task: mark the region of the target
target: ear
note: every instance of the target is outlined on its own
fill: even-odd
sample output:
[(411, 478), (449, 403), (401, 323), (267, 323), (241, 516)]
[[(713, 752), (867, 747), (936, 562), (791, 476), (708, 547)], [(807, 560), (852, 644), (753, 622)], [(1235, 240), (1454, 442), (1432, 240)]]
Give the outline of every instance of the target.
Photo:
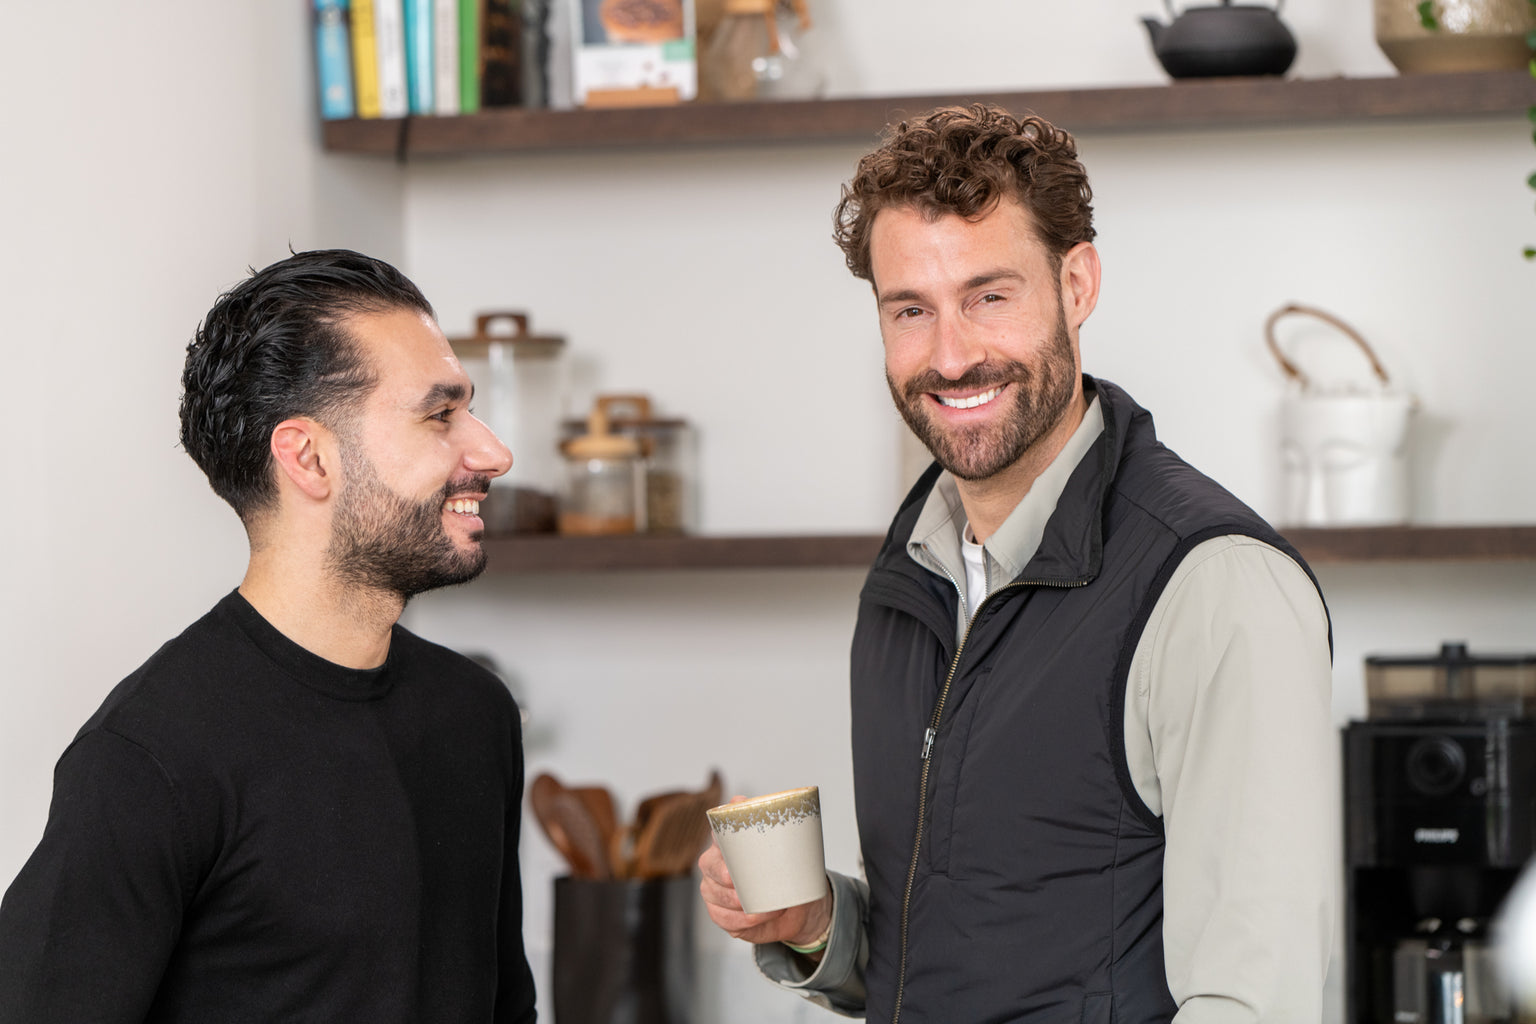
[(1080, 242), (1064, 255), (1061, 262), (1061, 292), (1065, 315), (1071, 327), (1075, 329), (1081, 326), (1096, 307), (1101, 278), (1101, 267), (1096, 248), (1090, 242)]
[(302, 416), (283, 421), (274, 428), (271, 440), (271, 451), (279, 473), (303, 494), (312, 500), (322, 501), (329, 497), (336, 483), (329, 431), (314, 420)]

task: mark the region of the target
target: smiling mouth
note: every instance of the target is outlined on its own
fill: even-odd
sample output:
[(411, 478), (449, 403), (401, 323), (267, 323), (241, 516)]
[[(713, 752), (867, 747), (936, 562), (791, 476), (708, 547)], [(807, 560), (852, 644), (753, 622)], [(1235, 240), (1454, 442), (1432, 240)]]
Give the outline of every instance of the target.
[(469, 516), (478, 516), (480, 503), (477, 499), (463, 498), (458, 498), (447, 501), (444, 506), (446, 510), (457, 514)]
[(994, 400), (1003, 390), (1002, 386), (998, 386), (978, 394), (963, 398), (949, 398), (936, 394), (932, 396), (943, 406), (954, 409), (973, 409), (987, 404)]

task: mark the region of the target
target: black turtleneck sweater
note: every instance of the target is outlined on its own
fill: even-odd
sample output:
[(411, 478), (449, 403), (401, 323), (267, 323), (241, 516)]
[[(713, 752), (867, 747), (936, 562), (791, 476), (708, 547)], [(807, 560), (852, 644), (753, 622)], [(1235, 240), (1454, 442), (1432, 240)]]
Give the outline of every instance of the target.
[(534, 1020), (534, 989), (523, 946), (517, 851), (523, 778), (519, 723), (514, 702), (497, 679), (468, 660), (395, 626), (386, 663), (376, 670), (351, 670), (323, 660), (286, 639), (234, 592), (115, 688), (58, 761), (50, 817), (40, 844), (0, 903), (0, 1024), (116, 1022), (400, 1022), (522, 1022)]

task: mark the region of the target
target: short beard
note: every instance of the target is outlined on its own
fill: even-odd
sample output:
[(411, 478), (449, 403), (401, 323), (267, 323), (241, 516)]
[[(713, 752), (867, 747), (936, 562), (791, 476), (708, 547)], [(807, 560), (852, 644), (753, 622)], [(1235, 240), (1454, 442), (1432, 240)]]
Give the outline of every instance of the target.
[(422, 592), (470, 581), (482, 573), (488, 557), (478, 542), (472, 551), (460, 551), (442, 527), (443, 505), (455, 494), (487, 491), (489, 478), (479, 474), (451, 481), (432, 497), (417, 504), (395, 493), (380, 479), (374, 466), (353, 444), (344, 442), (342, 459), (347, 482), (337, 504), (330, 544), (326, 553), (326, 565), (333, 578), (346, 585), (391, 594), (405, 601)]
[[(961, 480), (978, 481), (991, 478), (1019, 461), (1026, 452), (1057, 425), (1072, 401), (1076, 386), (1076, 365), (1062, 306), (1058, 297), (1058, 317), (1051, 343), (1033, 369), (1018, 361), (984, 363), (969, 370), (957, 380), (950, 380), (930, 369), (900, 384), (887, 373), (886, 379), (897, 408), (905, 422), (943, 468)], [(1012, 401), (1012, 412), (1001, 424), (947, 431), (931, 416), (929, 392), (948, 390), (979, 391), (1006, 384), (1011, 386), (994, 401)]]

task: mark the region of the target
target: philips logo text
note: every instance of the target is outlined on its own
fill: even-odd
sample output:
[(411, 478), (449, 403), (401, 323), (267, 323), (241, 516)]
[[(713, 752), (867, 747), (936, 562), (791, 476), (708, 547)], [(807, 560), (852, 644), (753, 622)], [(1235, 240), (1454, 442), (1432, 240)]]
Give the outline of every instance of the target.
[(1419, 828), (1414, 831), (1413, 838), (1416, 843), (1425, 844), (1453, 844), (1459, 841), (1459, 829), (1453, 828)]

